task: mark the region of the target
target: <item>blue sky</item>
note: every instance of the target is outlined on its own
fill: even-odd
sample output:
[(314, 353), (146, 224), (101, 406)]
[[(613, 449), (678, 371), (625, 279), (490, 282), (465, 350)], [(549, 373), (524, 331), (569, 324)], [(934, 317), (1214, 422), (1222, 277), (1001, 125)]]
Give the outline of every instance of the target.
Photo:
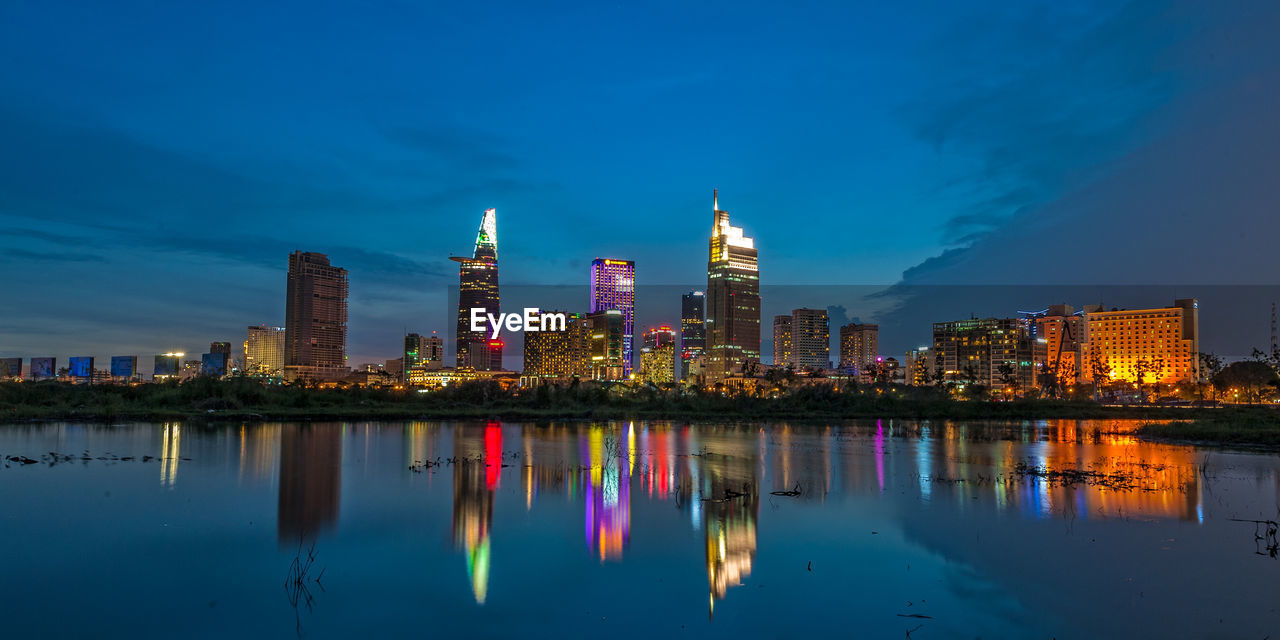
[[(711, 188), (760, 248), (766, 284), (1053, 283), (1273, 283), (1276, 189), (1264, 167), (1276, 167), (1277, 52), (1270, 39), (1280, 23), (1273, 3), (1142, 2), (656, 3), (213, 3), (204, 5), (11, 1), (0, 5), (0, 267), (7, 276), (1, 285), (0, 350), (9, 355), (153, 353), (178, 348), (197, 353), (211, 340), (242, 341), (245, 324), (282, 323), (286, 257), (295, 248), (324, 252), (352, 272), (351, 357), (354, 362), (392, 357), (401, 330), (447, 329), (445, 288), (457, 280), (449, 255), (468, 251), (483, 208), (497, 207), (503, 283), (578, 284), (594, 256), (634, 258), (642, 284), (704, 283)], [(1153, 259), (1190, 229), (1199, 244), (1172, 272)], [(1071, 232), (1110, 224), (1138, 230), (1124, 241)], [(1046, 249), (1078, 256), (1083, 269), (1043, 260)]]

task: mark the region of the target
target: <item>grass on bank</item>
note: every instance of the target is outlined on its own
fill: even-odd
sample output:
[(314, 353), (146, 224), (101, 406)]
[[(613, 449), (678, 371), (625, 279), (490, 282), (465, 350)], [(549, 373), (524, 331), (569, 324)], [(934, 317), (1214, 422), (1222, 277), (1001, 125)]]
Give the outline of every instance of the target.
[(1255, 410), (1222, 410), (1224, 413), (1199, 416), (1192, 420), (1182, 420), (1166, 423), (1154, 423), (1141, 425), (1136, 432), (1141, 436), (1152, 439), (1231, 445), (1259, 445), (1271, 447), (1280, 447), (1280, 416), (1273, 410), (1260, 408)]

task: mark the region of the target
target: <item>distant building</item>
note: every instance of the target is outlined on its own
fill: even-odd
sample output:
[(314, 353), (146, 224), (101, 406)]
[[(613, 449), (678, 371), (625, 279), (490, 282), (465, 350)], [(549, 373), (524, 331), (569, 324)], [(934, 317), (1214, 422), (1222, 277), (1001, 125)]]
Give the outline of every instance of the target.
[(830, 367), (830, 341), (828, 317), (825, 309), (798, 308), (792, 311), (791, 330), (791, 361), (797, 370), (814, 369), (826, 369)]
[(0, 358), (0, 379), (11, 381), (20, 380), (23, 376), (23, 358), (19, 357), (14, 357), (10, 358)]
[(1043, 388), (1047, 387), (1072, 385), (1086, 380), (1082, 348), (1085, 330), (1083, 314), (1077, 313), (1071, 305), (1059, 304), (1050, 306), (1041, 312), (1026, 314), (1031, 322), (1033, 356), (1037, 385)]
[(281, 327), (271, 327), (264, 325), (248, 326), (246, 339), (244, 343), (244, 370), (247, 375), (258, 376), (277, 377), (283, 374), (284, 365), (285, 329)]
[(839, 369), (865, 378), (866, 370), (869, 365), (875, 362), (878, 354), (878, 324), (862, 324), (852, 323), (840, 327), (840, 340)]
[(200, 375), (204, 376), (221, 377), (227, 375), (229, 371), (229, 363), (230, 357), (227, 352), (220, 351), (203, 354), (200, 363)]
[(933, 326), (933, 342), (935, 377), (940, 373), (944, 380), (957, 385), (980, 384), (998, 392), (1024, 391), (1032, 386), (1034, 381), (1030, 327), (1030, 321), (1019, 318), (1003, 319), (988, 318), (936, 323)]
[(286, 378), (324, 381), (341, 379), (347, 375), (346, 350), (349, 284), (347, 270), (330, 265), (329, 257), (318, 253), (295, 251), (289, 258), (289, 269), (287, 279), (286, 328), (284, 359)]
[[(500, 310), (499, 283), (497, 258), (496, 209), (485, 210), (477, 235), (472, 257), (451, 257), (452, 261), (459, 262), (459, 295), (457, 323), (455, 332), (456, 366), (461, 367), (474, 367), (480, 370), (502, 370), (502, 354), (501, 345), (494, 349), (485, 331), (471, 331), (471, 308), (483, 308), (486, 314), (498, 314)], [(478, 353), (472, 354), (473, 346), (478, 347)]]
[(680, 380), (685, 381), (691, 380), (691, 361), (702, 357), (705, 351), (706, 343), (705, 316), (705, 306), (706, 302), (705, 293), (701, 291), (692, 291), (681, 296), (681, 361)]
[(632, 371), (632, 361), (635, 306), (635, 266), (633, 261), (603, 258), (597, 258), (592, 261), (590, 268), (590, 297), (589, 314), (609, 310), (619, 310), (623, 316), (623, 371), (622, 378), (630, 378)]
[(747, 362), (759, 363), (760, 358), (761, 307), (759, 289), (758, 256), (753, 239), (744, 235), (743, 228), (731, 226), (728, 212), (718, 209), (718, 192), (713, 192), (713, 226), (709, 243), (706, 332), (707, 336), (707, 358), (706, 371), (707, 383), (713, 384), (735, 374), (740, 374)]
[(661, 326), (656, 328), (651, 328), (643, 334), (643, 346), (641, 352), (641, 380), (657, 384), (675, 382), (675, 343), (676, 333), (668, 326)]
[(121, 381), (130, 381), (136, 379), (138, 375), (137, 362), (137, 356), (112, 356), (111, 361), (110, 376), (115, 379)]
[(182, 372), (182, 357), (186, 354), (179, 352), (172, 352), (168, 353), (154, 356), (153, 376), (153, 380), (160, 381), (176, 378), (180, 376)]
[(773, 320), (773, 365), (779, 367), (794, 366), (793, 355), (792, 315), (776, 315)]
[[(566, 325), (564, 330), (526, 332), (523, 337), (523, 364), (521, 377), (523, 385), (536, 385), (546, 383), (570, 383), (573, 378), (588, 379), (590, 372), (588, 354), (590, 346), (586, 316), (578, 313), (566, 313)], [(543, 313), (564, 313), (559, 311), (547, 311)]]
[(1171, 384), (1196, 381), (1199, 377), (1199, 360), (1198, 301), (1192, 298), (1175, 300), (1171, 307), (1150, 309), (1103, 311), (1100, 306), (1086, 307), (1084, 311), (1084, 332), (1080, 346), (1083, 376), (1086, 380), (1096, 375), (1101, 379), (1148, 383)]
[(423, 366), (438, 368), (443, 367), (443, 340), (434, 334), (430, 336), (423, 336), (416, 333), (409, 333), (404, 337), (403, 367)]
[(405, 369), (403, 363), (404, 362), (403, 358), (397, 358), (395, 359), (389, 359), (384, 362), (383, 370), (391, 376), (398, 380), (405, 380)]
[(923, 386), (933, 382), (933, 370), (934, 364), (931, 351), (929, 347), (922, 346), (908, 351), (904, 361), (904, 383), (913, 386)]
[(617, 309), (609, 309), (586, 315), (587, 330), (589, 337), (589, 370), (591, 379), (599, 381), (614, 381), (625, 380), (625, 317), (622, 311)]

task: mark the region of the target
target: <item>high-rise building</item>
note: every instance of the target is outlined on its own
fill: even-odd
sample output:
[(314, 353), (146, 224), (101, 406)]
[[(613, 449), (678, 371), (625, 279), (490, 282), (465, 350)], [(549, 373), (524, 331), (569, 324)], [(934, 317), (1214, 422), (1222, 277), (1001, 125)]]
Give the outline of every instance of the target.
[(922, 346), (908, 351), (904, 362), (905, 370), (904, 380), (906, 385), (917, 386), (924, 386), (933, 380), (933, 373), (934, 361), (929, 347)]
[(675, 331), (670, 327), (665, 325), (647, 330), (643, 335), (643, 345), (641, 351), (641, 379), (648, 382), (659, 383), (675, 382)]
[(623, 378), (630, 378), (632, 371), (632, 361), (635, 303), (635, 267), (633, 261), (601, 258), (596, 258), (590, 265), (590, 297), (589, 312), (594, 313), (614, 309), (622, 312), (624, 324), (623, 345)]
[(1084, 338), (1084, 318), (1082, 313), (1077, 313), (1071, 305), (1059, 304), (1050, 306), (1041, 312), (1027, 314), (1031, 323), (1033, 356), (1037, 385), (1051, 392), (1060, 392), (1062, 387), (1084, 381), (1087, 377), (1084, 371), (1081, 346)]
[(1084, 311), (1084, 329), (1081, 343), (1083, 379), (1096, 377), (1100, 380), (1121, 380), (1134, 383), (1149, 383), (1170, 384), (1196, 381), (1199, 377), (1199, 358), (1198, 303), (1197, 299), (1177, 299), (1171, 307), (1151, 309), (1102, 311), (1101, 307), (1086, 307)]
[(875, 363), (878, 353), (878, 325), (852, 323), (840, 327), (840, 342), (839, 367), (842, 371), (866, 378), (868, 374), (868, 365)]
[(244, 370), (247, 375), (265, 376), (274, 377), (282, 375), (284, 366), (285, 329), (281, 327), (271, 327), (264, 325), (248, 326), (246, 339), (244, 343)]
[[(586, 379), (590, 373), (588, 354), (590, 343), (586, 319), (583, 314), (566, 313), (566, 327), (562, 329), (524, 333), (522, 383), (528, 385), (571, 382), (573, 378)], [(558, 311), (547, 311), (546, 313), (563, 313)]]
[(289, 258), (287, 283), (286, 324), (284, 359), (286, 379), (335, 380), (348, 374), (345, 351), (347, 332), (349, 283), (346, 270), (331, 265), (327, 255), (296, 250)]
[(759, 362), (761, 313), (759, 290), (758, 255), (753, 239), (745, 236), (742, 228), (730, 225), (729, 213), (718, 208), (718, 192), (713, 192), (713, 227), (709, 243), (706, 331), (707, 335), (707, 378), (712, 383), (742, 372), (744, 365), (749, 362)]
[(791, 339), (792, 361), (797, 369), (825, 369), (830, 367), (830, 341), (828, 315), (825, 309), (798, 308), (793, 310), (791, 317)]
[(697, 359), (701, 359), (705, 351), (706, 343), (705, 320), (705, 293), (701, 291), (692, 291), (681, 296), (681, 363), (680, 380), (687, 381), (691, 379), (691, 363)]
[(626, 379), (624, 362), (625, 336), (625, 317), (622, 311), (617, 309), (607, 309), (586, 315), (586, 320), (589, 339), (589, 369), (591, 379), (601, 381), (616, 381)]
[[(496, 228), (496, 209), (491, 208), (484, 212), (475, 243), (472, 257), (452, 257), (459, 265), (459, 297), (457, 322), (455, 335), (456, 363), (457, 367), (472, 367), (478, 370), (502, 370), (502, 344), (493, 345), (485, 331), (471, 332), (471, 308), (483, 308), (486, 314), (499, 314), (500, 310)], [(479, 354), (471, 354), (475, 345), (479, 345)]]
[(773, 366), (784, 367), (793, 366), (792, 315), (776, 315), (773, 320)]
[(933, 327), (934, 376), (941, 374), (944, 380), (957, 384), (978, 384), (1000, 392), (1029, 389), (1034, 381), (1033, 359), (1029, 321), (1021, 318), (987, 318), (935, 323)]
[(402, 371), (415, 366), (420, 366), (435, 369), (442, 367), (444, 345), (442, 339), (433, 333), (431, 336), (425, 336), (415, 333), (410, 333), (405, 336), (402, 364), (401, 365)]

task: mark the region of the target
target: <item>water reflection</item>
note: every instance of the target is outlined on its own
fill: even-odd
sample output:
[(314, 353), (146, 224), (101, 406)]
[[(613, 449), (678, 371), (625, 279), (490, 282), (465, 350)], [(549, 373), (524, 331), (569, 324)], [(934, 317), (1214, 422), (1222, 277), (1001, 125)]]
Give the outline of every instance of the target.
[(342, 426), (329, 424), (291, 426), (280, 431), (280, 475), (279, 480), (277, 536), (280, 547), (291, 547), (335, 526), (338, 520), (341, 492), (342, 460)]

